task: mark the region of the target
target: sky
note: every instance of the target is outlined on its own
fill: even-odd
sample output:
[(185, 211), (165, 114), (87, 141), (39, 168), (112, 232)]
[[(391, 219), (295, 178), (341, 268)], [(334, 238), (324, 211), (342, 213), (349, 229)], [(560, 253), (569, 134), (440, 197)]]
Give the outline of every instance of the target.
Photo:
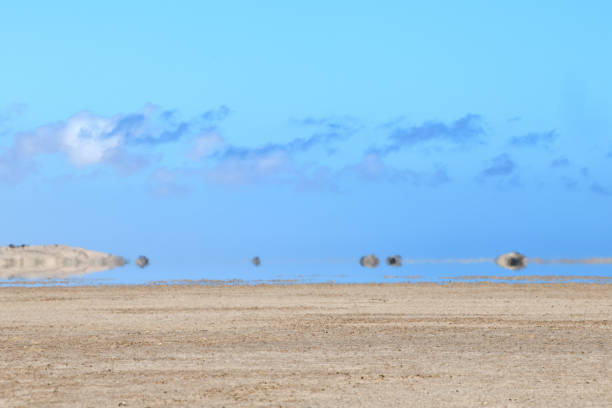
[[(356, 259), (368, 253), (419, 258), (494, 257), (509, 250), (548, 258), (610, 256), (612, 243), (612, 55), (607, 50), (612, 39), (610, 2), (540, 1), (489, 2), (313, 1), (298, 5), (279, 1), (176, 2), (111, 0), (96, 4), (78, 1), (4, 2), (0, 7), (0, 197), (2, 243), (65, 244), (122, 255), (132, 259), (143, 253), (151, 258), (150, 270), (121, 272), (123, 281), (192, 277), (229, 277), (255, 273), (247, 260), (258, 254), (263, 266), (277, 264), (272, 275), (293, 276), (318, 270), (323, 276), (365, 276), (357, 264), (338, 266), (331, 259)], [(401, 274), (418, 275), (428, 272), (413, 266)], [(611, 275), (610, 267), (599, 266), (596, 273)], [(468, 274), (468, 267), (458, 267), (449, 273)]]

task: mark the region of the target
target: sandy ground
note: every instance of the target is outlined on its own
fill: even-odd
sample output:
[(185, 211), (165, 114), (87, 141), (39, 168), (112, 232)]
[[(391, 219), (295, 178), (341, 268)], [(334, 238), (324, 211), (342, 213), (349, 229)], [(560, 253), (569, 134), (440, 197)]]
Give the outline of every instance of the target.
[(426, 284), (243, 286), (143, 286), (0, 288), (0, 406), (5, 407), (193, 407), (252, 406), (269, 407), (440, 407), (447, 406), (612, 407), (612, 285), (578, 284), (537, 284), (525, 285), (456, 283), (446, 285)]

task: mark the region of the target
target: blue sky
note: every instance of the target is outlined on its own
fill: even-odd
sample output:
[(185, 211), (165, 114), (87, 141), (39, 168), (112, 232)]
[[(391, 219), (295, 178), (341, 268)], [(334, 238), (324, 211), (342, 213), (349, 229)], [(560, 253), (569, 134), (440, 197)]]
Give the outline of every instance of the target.
[(106, 2), (94, 5), (75, 1), (29, 2), (0, 5), (0, 189), (3, 239), (7, 243), (63, 243), (134, 257), (143, 252), (163, 266), (154, 273), (179, 275), (181, 267), (203, 277), (227, 267), (229, 260), (259, 255), (265, 260), (357, 257), (372, 252), (422, 258), (495, 256), (510, 249), (541, 257), (606, 256), (610, 255), (612, 192), (612, 56), (607, 50), (612, 40), (609, 2), (517, 1), (504, 4), (481, 1), (398, 2), (312, 1), (300, 6), (278, 1), (178, 2)]

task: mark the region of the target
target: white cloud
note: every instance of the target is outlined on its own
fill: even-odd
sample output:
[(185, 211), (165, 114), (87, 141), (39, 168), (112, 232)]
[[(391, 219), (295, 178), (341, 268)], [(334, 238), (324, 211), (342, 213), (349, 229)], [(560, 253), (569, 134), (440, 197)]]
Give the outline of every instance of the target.
[(61, 150), (67, 154), (71, 162), (78, 166), (83, 166), (100, 163), (111, 156), (124, 142), (124, 138), (122, 134), (113, 134), (116, 124), (116, 118), (109, 119), (87, 113), (80, 113), (70, 118), (65, 124), (56, 134), (58, 141)]
[(211, 169), (205, 171), (205, 178), (213, 182), (224, 184), (232, 184), (237, 185), (255, 183), (271, 177), (276, 176), (291, 169), (291, 157), (286, 151), (280, 150), (274, 150), (262, 152), (253, 151), (246, 154), (234, 156), (230, 155), (222, 159)]
[(398, 169), (385, 163), (383, 157), (378, 153), (367, 153), (362, 160), (356, 164), (347, 166), (340, 170), (339, 174), (349, 176), (356, 177), (362, 180), (372, 182), (386, 181), (394, 183), (398, 182), (409, 183), (412, 185), (421, 185), (434, 186), (446, 183), (450, 181), (445, 168), (438, 166), (431, 172), (418, 172), (408, 169)]
[(140, 113), (120, 114), (109, 116), (98, 115), (88, 112), (80, 112), (63, 121), (42, 125), (30, 131), (15, 134), (13, 144), (0, 154), (0, 179), (11, 181), (19, 181), (36, 167), (36, 157), (48, 154), (59, 154), (65, 157), (72, 166), (79, 168), (102, 164), (113, 166), (122, 174), (130, 174), (145, 167), (148, 162), (147, 157), (135, 153), (131, 147), (137, 145), (154, 145), (178, 140), (189, 132), (191, 124), (203, 122), (176, 122), (170, 111), (163, 111), (152, 105), (146, 105)]
[(82, 112), (74, 115), (64, 122), (40, 126), (33, 131), (16, 134), (14, 153), (23, 159), (27, 159), (45, 153), (61, 153), (66, 155), (71, 164), (81, 167), (104, 162), (110, 160), (114, 154), (119, 152), (125, 141), (123, 132), (114, 132), (120, 117), (116, 116), (108, 118), (86, 112)]
[(208, 133), (195, 138), (194, 138), (192, 147), (189, 155), (193, 160), (197, 160), (202, 158), (207, 157), (216, 152), (222, 149), (225, 144), (224, 139), (215, 132), (211, 133)]

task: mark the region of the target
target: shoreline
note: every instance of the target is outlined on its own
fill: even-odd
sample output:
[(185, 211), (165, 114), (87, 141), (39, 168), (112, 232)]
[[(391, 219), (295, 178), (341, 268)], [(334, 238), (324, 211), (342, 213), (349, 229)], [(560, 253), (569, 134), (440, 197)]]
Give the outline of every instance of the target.
[(246, 280), (238, 279), (230, 279), (226, 280), (208, 279), (194, 280), (184, 279), (153, 281), (146, 283), (127, 283), (115, 282), (111, 279), (86, 279), (82, 278), (70, 279), (5, 280), (0, 280), (0, 288), (35, 288), (48, 287), (71, 288), (110, 287), (156, 287), (160, 286), (205, 287), (239, 287), (276, 286), (282, 287), (293, 286), (337, 285), (341, 286), (360, 285), (459, 285), (566, 285), (574, 284), (583, 285), (612, 285), (612, 276), (570, 276), (556, 275), (551, 277), (536, 276), (463, 276), (433, 280), (411, 277), (407, 279), (385, 277), (383, 281), (369, 282), (339, 282), (331, 280), (327, 281), (303, 281), (296, 279)]

